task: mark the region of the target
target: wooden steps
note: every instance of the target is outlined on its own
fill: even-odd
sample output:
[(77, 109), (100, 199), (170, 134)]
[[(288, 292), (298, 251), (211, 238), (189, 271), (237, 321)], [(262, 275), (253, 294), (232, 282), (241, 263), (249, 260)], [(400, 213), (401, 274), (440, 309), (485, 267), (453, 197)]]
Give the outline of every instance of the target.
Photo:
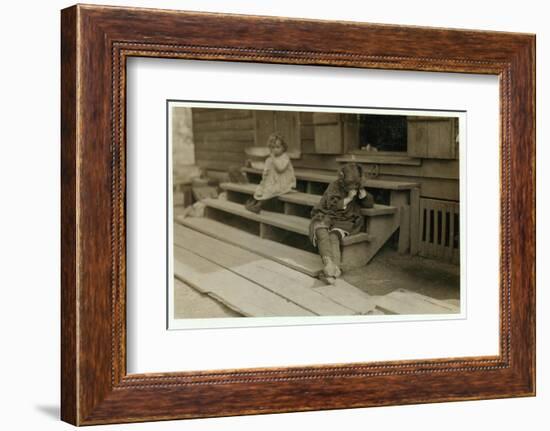
[[(410, 252), (413, 256), (419, 252), (420, 230), (420, 187), (419, 183), (408, 181), (395, 181), (383, 179), (366, 179), (366, 187), (373, 192), (378, 191), (378, 199), (388, 207), (395, 208), (395, 216), (400, 218), (398, 228), (402, 227), (399, 233), (399, 253)], [(337, 171), (295, 168), (294, 172), (297, 179), (297, 191), (309, 195), (322, 195), (326, 189), (327, 185), (337, 178)], [(280, 201), (284, 204), (284, 212), (295, 215), (308, 216), (307, 209), (313, 205), (315, 197), (298, 195), (291, 198), (289, 194)], [(241, 168), (251, 183), (256, 183), (260, 181), (262, 176), (262, 170), (249, 167)], [(368, 223), (368, 216), (387, 215), (393, 211), (387, 208), (377, 207), (373, 209), (365, 211)], [(228, 192), (228, 194), (238, 195), (239, 192)], [(295, 200), (296, 204), (290, 201)]]
[[(243, 205), (233, 202), (217, 199), (205, 199), (202, 201), (206, 206), (206, 216), (209, 217), (208, 209), (213, 209), (225, 212), (246, 219), (254, 221), (260, 224), (260, 235), (263, 236), (262, 230), (262, 226), (271, 226), (304, 236), (309, 236), (309, 219), (302, 217), (262, 210), (261, 213), (257, 214), (247, 210)], [(342, 246), (371, 241), (372, 236), (364, 231), (355, 235), (350, 235), (342, 240)]]
[(317, 254), (305, 251), (298, 248), (288, 246), (272, 240), (261, 238), (257, 236), (227, 225), (221, 222), (202, 217), (189, 217), (185, 218), (176, 218), (177, 222), (199, 232), (224, 241), (230, 244), (237, 245), (244, 249), (275, 261), (288, 267), (313, 277), (318, 276), (323, 266), (321, 260)]
[[(279, 197), (280, 201), (296, 204), (309, 206), (313, 207), (315, 205), (320, 201), (321, 197), (320, 195), (317, 195), (299, 192), (291, 192)], [(394, 214), (397, 212), (397, 208), (387, 205), (378, 204), (374, 204), (373, 208), (362, 208), (362, 214), (366, 216), (372, 217), (384, 215)]]
[(224, 190), (228, 190), (250, 195), (253, 195), (258, 185), (253, 183), (241, 183), (221, 182), (220, 187)]
[(176, 223), (174, 227), (174, 261), (175, 276), (182, 281), (215, 298), (231, 309), (244, 315), (257, 317), (274, 316), (347, 315), (371, 313), (376, 306), (370, 296), (341, 279), (336, 286), (326, 286), (317, 279), (289, 268), (275, 261)]
[[(321, 195), (293, 191), (278, 197), (280, 201), (298, 205), (302, 205), (312, 207), (318, 204), (321, 198)], [(257, 184), (245, 184), (225, 182), (220, 184), (221, 188), (226, 191), (235, 192), (249, 195), (253, 195), (255, 190), (256, 190)], [(397, 208), (387, 205), (375, 204), (373, 208), (364, 208), (362, 211), (363, 214), (370, 217), (383, 215), (394, 214), (397, 212)]]
[[(259, 213), (250, 212), (243, 206), (256, 189), (257, 185), (253, 182), (261, 179), (261, 170), (244, 167), (243, 171), (248, 173), (252, 183), (238, 183), (224, 182), (219, 185), (225, 192), (226, 199), (207, 198), (200, 201), (204, 206), (204, 217), (212, 221), (222, 223), (233, 229), (237, 229), (247, 238), (248, 250), (262, 254), (270, 252), (266, 244), (279, 243), (278, 256), (273, 259), (309, 275), (319, 275), (319, 264), (307, 266), (282, 257), (289, 247), (311, 254), (318, 252), (309, 239), (310, 216), (312, 207), (318, 204), (327, 185), (337, 177), (334, 173), (298, 169), (295, 176), (302, 181), (298, 191), (291, 192), (268, 201)], [(345, 237), (341, 242), (342, 262), (341, 266), (344, 271), (366, 265), (404, 222), (408, 226), (410, 221), (407, 198), (412, 188), (417, 187), (416, 183), (369, 180), (368, 186), (389, 190), (390, 205), (375, 204), (373, 208), (362, 210), (366, 220), (362, 232)], [(201, 227), (189, 226), (204, 233), (217, 236), (209, 231), (218, 229), (219, 225), (205, 223)], [(408, 229), (399, 241), (400, 251), (408, 249)], [(237, 244), (240, 240), (235, 230), (230, 230), (231, 243)], [(270, 243), (257, 242), (258, 238)]]
[(257, 214), (247, 210), (243, 205), (228, 201), (217, 199), (206, 199), (202, 201), (208, 208), (212, 208), (236, 215), (243, 218), (266, 224), (303, 235), (308, 235), (309, 221), (302, 217), (288, 215), (267, 211), (263, 211), (259, 214)]
[[(311, 182), (323, 183), (327, 184), (333, 182), (337, 177), (337, 173), (329, 173), (321, 171), (302, 169), (294, 169), (296, 179)], [(391, 190), (408, 190), (419, 187), (419, 184), (414, 182), (392, 181), (384, 180), (368, 179), (366, 182), (366, 187), (371, 188)], [(248, 173), (258, 175), (262, 175), (262, 170), (249, 167), (244, 167), (241, 171)]]

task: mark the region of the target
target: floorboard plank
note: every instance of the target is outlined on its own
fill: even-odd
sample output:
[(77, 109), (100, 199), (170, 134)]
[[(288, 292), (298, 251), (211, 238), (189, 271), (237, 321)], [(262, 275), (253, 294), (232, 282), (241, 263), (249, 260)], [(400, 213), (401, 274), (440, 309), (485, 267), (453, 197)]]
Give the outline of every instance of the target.
[(313, 314), (303, 308), (230, 271), (184, 248), (174, 245), (174, 273), (177, 278), (190, 285), (199, 291), (207, 294), (215, 298), (233, 310), (245, 316), (254, 317), (287, 316), (308, 316)]
[(278, 242), (262, 238), (257, 236), (214, 220), (201, 217), (189, 217), (185, 218), (178, 218), (177, 222), (214, 238), (219, 239), (270, 259), (313, 277), (315, 277), (319, 274), (323, 267), (320, 257), (316, 254), (282, 244)]
[(393, 314), (407, 315), (420, 314), (456, 314), (460, 312), (460, 308), (448, 302), (443, 302), (421, 294), (403, 289), (398, 289), (388, 294), (373, 297), (378, 307), (386, 312)]
[(242, 315), (227, 307), (224, 304), (201, 292), (178, 279), (174, 278), (174, 294), (173, 298), (174, 304), (174, 319), (213, 318), (222, 317), (220, 318), (237, 317), (242, 317)]
[(190, 251), (230, 271), (243, 277), (252, 282), (262, 286), (266, 289), (291, 301), (317, 315), (348, 315), (355, 314), (354, 308), (349, 308), (312, 288), (320, 283), (320, 281), (282, 265), (268, 258), (263, 257), (238, 247), (213, 238), (183, 226), (175, 225), (174, 230), (174, 241), (176, 245), (184, 247)]
[(371, 314), (376, 307), (376, 304), (373, 297), (342, 279), (337, 279), (335, 285), (328, 285), (324, 283), (316, 288), (317, 291), (337, 302), (347, 307), (355, 309), (359, 314)]

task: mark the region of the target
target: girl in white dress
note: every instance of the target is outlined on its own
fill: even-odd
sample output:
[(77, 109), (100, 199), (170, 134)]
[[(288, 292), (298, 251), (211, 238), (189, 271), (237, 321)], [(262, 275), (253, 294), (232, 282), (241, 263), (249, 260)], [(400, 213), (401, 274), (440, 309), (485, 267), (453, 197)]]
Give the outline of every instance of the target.
[(271, 154), (266, 158), (261, 182), (257, 187), (253, 197), (245, 205), (248, 210), (258, 213), (267, 201), (281, 195), (292, 191), (296, 186), (296, 180), (293, 167), (287, 152), (287, 145), (282, 136), (278, 134), (274, 133), (269, 136), (267, 144)]

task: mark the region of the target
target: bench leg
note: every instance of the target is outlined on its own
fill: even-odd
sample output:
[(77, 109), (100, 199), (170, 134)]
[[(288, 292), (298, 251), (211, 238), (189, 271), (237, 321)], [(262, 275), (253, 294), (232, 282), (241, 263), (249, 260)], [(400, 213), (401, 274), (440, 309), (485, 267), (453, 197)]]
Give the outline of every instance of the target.
[(368, 251), (368, 243), (358, 243), (349, 245), (342, 247), (341, 254), (341, 268), (345, 271), (365, 266), (367, 264), (371, 257)]

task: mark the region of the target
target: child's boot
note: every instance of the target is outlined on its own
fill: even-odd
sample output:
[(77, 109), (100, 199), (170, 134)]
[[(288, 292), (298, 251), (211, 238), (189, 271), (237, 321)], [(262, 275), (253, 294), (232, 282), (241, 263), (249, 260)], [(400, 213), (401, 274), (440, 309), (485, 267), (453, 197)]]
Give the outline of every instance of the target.
[(261, 206), (262, 202), (257, 200), (253, 198), (250, 198), (245, 204), (245, 208), (248, 210), (257, 214), (261, 211)]
[(324, 265), (323, 271), (326, 276), (329, 277), (337, 277), (337, 273), (340, 271), (338, 267), (333, 261), (331, 257), (327, 256), (322, 256), (322, 258)]
[(332, 249), (328, 229), (324, 228), (320, 228), (316, 230), (317, 245), (320, 255), (323, 262), (324, 267), (321, 276), (327, 282), (331, 284), (335, 284), (335, 278), (338, 271), (338, 267), (334, 263), (332, 257)]
[(341, 266), (341, 252), (339, 235), (337, 233), (331, 232), (329, 236), (331, 245), (332, 257), (333, 262), (335, 267), (335, 277), (340, 277), (342, 273), (340, 266)]

